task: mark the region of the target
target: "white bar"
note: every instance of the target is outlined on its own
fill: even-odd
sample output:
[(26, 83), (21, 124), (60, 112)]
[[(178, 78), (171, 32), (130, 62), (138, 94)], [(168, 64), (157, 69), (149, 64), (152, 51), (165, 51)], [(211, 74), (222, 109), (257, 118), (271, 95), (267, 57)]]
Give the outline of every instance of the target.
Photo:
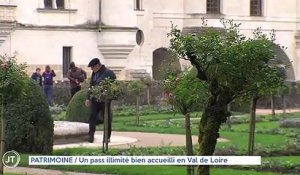
[(29, 165), (261, 165), (261, 156), (29, 156)]

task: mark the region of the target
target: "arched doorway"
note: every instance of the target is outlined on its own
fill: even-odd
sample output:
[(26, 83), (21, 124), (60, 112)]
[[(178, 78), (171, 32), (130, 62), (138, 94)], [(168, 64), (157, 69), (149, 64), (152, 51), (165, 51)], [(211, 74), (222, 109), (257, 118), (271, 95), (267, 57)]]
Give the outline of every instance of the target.
[(159, 80), (163, 79), (164, 71), (165, 70), (171, 69), (180, 71), (181, 69), (181, 67), (178, 59), (176, 59), (172, 58), (172, 52), (170, 51), (166, 48), (157, 48), (153, 53), (153, 59), (152, 74), (152, 78), (155, 80)]
[(275, 57), (274, 61), (272, 62), (271, 63), (271, 64), (280, 65), (284, 65), (285, 76), (286, 80), (290, 81), (294, 81), (295, 79), (295, 74), (292, 63), (291, 62), (288, 56), (282, 48), (278, 45), (274, 45)]

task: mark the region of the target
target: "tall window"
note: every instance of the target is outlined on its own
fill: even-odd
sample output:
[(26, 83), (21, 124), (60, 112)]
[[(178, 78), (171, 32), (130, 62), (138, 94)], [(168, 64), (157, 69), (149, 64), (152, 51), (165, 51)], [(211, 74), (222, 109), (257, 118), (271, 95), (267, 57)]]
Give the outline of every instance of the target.
[(134, 10), (142, 10), (142, 0), (134, 0)]
[(52, 0), (44, 0), (44, 8), (53, 8)]
[(65, 7), (64, 0), (56, 0), (56, 4), (58, 9), (64, 9)]
[(262, 16), (262, 0), (250, 0), (250, 15), (253, 16)]
[(68, 69), (69, 71), (69, 67), (71, 60), (71, 55), (72, 57), (71, 53), (72, 47), (63, 47), (63, 67), (62, 65), (63, 69), (63, 77), (66, 77), (67, 75)]
[(207, 0), (207, 13), (212, 14), (219, 14), (220, 12), (220, 0)]
[[(47, 9), (51, 8), (50, 9), (54, 8), (53, 4), (53, 0), (44, 0), (44, 8), (49, 8)], [(65, 4), (64, 0), (56, 0), (56, 5), (57, 9), (64, 9), (65, 8)]]

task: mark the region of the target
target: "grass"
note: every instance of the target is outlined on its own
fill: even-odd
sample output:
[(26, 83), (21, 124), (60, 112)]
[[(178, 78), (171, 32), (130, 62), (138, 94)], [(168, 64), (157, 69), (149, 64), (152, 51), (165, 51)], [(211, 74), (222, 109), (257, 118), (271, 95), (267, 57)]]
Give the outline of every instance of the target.
[[(181, 114), (156, 114), (152, 115), (146, 115), (140, 116), (141, 125), (136, 127), (135, 122), (136, 116), (115, 116), (113, 120), (113, 131), (127, 131), (150, 132), (160, 133), (179, 134), (185, 134), (185, 130), (184, 127), (168, 125), (165, 126), (163, 123), (171, 119), (180, 119), (185, 120)], [(125, 175), (136, 175), (141, 174), (146, 175), (151, 174), (164, 175), (171, 174), (177, 175), (186, 174), (186, 168), (179, 166), (44, 166), (43, 168), (57, 169), (67, 171), (87, 172), (100, 173), (120, 174)], [(248, 135), (247, 130), (249, 126), (247, 122), (243, 124), (232, 124), (232, 131), (221, 130), (220, 137), (230, 140), (230, 142), (221, 142), (217, 144), (217, 147), (222, 147), (237, 146), (239, 150), (246, 151), (248, 144)], [(284, 135), (274, 135), (257, 133), (255, 136), (255, 142), (257, 146), (264, 147), (270, 147), (279, 148), (287, 145), (292, 138)], [(281, 173), (258, 172), (249, 170), (249, 171), (226, 168), (213, 167), (211, 170), (211, 175), (221, 175), (225, 174), (234, 175), (278, 175)], [(73, 149), (54, 151), (54, 154), (59, 155), (63, 155), (66, 151), (70, 155), (99, 155), (100, 150), (87, 149), (77, 148), (78, 149)], [(300, 157), (298, 156), (284, 156), (282, 157), (263, 157), (263, 161), (280, 161), (285, 162), (289, 161), (293, 164), (299, 163)], [(274, 122), (267, 122), (263, 121), (256, 124), (257, 130), (268, 131), (266, 130), (278, 129), (278, 121)], [(26, 161), (22, 158), (26, 159), (26, 155), (22, 155), (21, 166), (27, 166)], [(198, 128), (192, 128), (192, 135), (198, 135)], [(159, 125), (148, 125), (152, 122), (163, 122)], [(300, 113), (293, 113), (291, 117), (299, 117)], [(103, 125), (99, 125), (96, 130), (102, 130)], [(288, 132), (292, 131), (289, 129), (284, 129), (284, 131)], [(197, 117), (194, 113), (191, 117)], [(270, 114), (264, 118), (271, 117)], [(246, 118), (247, 114), (243, 116)], [(296, 129), (298, 132), (300, 129)]]
[(265, 161), (288, 161), (292, 163), (297, 164), (295, 163), (299, 164), (300, 167), (300, 156), (281, 156), (279, 157), (263, 157), (262, 160)]
[[(152, 127), (140, 125), (140, 126), (135, 125), (133, 121), (134, 118), (130, 118), (133, 119), (124, 121), (123, 119), (131, 119), (128, 117), (121, 117), (114, 120), (113, 127), (114, 131), (126, 131), (149, 132), (161, 133), (176, 134), (185, 134), (185, 127), (178, 127), (170, 126), (162, 127), (154, 126)], [(242, 150), (247, 148), (248, 140), (248, 132), (239, 132), (241, 130), (247, 130), (249, 124), (236, 124), (231, 126), (236, 132), (234, 132), (223, 130), (219, 133), (221, 137), (230, 140), (230, 142), (222, 142), (217, 144), (217, 147), (224, 146), (238, 145)], [(255, 134), (255, 142), (261, 146), (276, 145), (285, 145), (291, 138), (281, 135), (259, 134)], [(278, 127), (277, 122), (258, 122), (257, 125), (257, 129), (270, 129)], [(145, 118), (141, 121), (158, 120), (165, 119), (170, 117), (170, 115), (151, 115), (149, 116), (142, 116)], [(198, 135), (198, 128), (192, 128), (192, 135)], [(97, 130), (102, 130), (103, 125), (97, 126)], [(118, 119), (122, 118), (122, 121)], [(165, 121), (160, 121), (163, 122)]]
[[(159, 114), (141, 115), (140, 117), (140, 121), (147, 121), (158, 120), (175, 119), (182, 119), (185, 117), (181, 114), (177, 113), (173, 114)], [(114, 116), (113, 122), (117, 122), (115, 123), (122, 122), (126, 122), (130, 121), (134, 122), (136, 118), (136, 116)], [(192, 113), (191, 116), (193, 118), (198, 117), (198, 119), (201, 115), (201, 113), (199, 112), (195, 113)]]
[[(271, 122), (260, 122), (256, 123), (256, 129), (259, 130), (265, 130), (280, 129), (278, 128), (285, 130), (287, 132), (293, 131), (300, 132), (300, 128), (280, 128), (279, 123), (278, 121), (275, 121)], [(249, 124), (237, 124), (232, 126), (232, 129), (238, 131), (248, 130), (249, 126)]]
[[(220, 142), (217, 144), (217, 148), (219, 146), (227, 146), (236, 145), (240, 147), (238, 148), (245, 149), (246, 149), (248, 145), (248, 133), (230, 132), (226, 131), (222, 131), (220, 134), (221, 138), (225, 138), (230, 140), (230, 142)], [(255, 143), (261, 145), (259, 146), (278, 145), (285, 145), (291, 139), (289, 138), (284, 136), (278, 135), (259, 134), (256, 134), (255, 137)]]
[[(49, 168), (58, 170), (69, 171), (81, 172), (94, 173), (105, 173), (112, 174), (133, 175), (142, 175), (140, 174), (147, 175), (181, 175), (186, 174), (186, 168), (182, 166), (54, 166), (50, 167), (46, 167)], [(211, 175), (265, 175), (282, 175), (281, 173), (263, 172), (258, 172), (249, 170), (247, 171), (231, 169), (213, 168), (211, 168)]]

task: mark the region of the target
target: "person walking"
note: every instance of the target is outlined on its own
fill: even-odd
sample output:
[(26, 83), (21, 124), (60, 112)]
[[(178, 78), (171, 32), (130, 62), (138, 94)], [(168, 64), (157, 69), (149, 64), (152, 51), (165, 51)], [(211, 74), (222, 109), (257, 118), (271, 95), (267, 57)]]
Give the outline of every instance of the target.
[(70, 65), (69, 70), (67, 74), (67, 76), (70, 81), (70, 87), (71, 97), (73, 97), (77, 92), (81, 90), (81, 86), (80, 83), (84, 82), (84, 81), (87, 77), (87, 75), (85, 71), (83, 69), (76, 67), (74, 62), (71, 62)]
[[(102, 116), (104, 116), (105, 104), (105, 102), (99, 102), (94, 99), (90, 97), (90, 91), (88, 91), (87, 98), (85, 102), (85, 105), (90, 108), (91, 113), (89, 121), (89, 125), (88, 140), (91, 143), (95, 142), (94, 141), (94, 134), (96, 129), (97, 119), (98, 114), (101, 112)], [(103, 80), (106, 78), (111, 78), (109, 79), (116, 80), (116, 76), (114, 72), (103, 65), (98, 58), (94, 58), (89, 62), (88, 67), (91, 67), (92, 73), (90, 84), (90, 88), (93, 86), (97, 85)], [(108, 141), (110, 142), (111, 133), (112, 127), (112, 119), (111, 106), (111, 102), (109, 102), (108, 105)]]
[(53, 69), (52, 71), (49, 65), (46, 65), (45, 70), (45, 72), (43, 72), (42, 77), (44, 78), (44, 82), (43, 84), (45, 95), (46, 95), (49, 106), (53, 106), (53, 77), (57, 76), (56, 75)]

